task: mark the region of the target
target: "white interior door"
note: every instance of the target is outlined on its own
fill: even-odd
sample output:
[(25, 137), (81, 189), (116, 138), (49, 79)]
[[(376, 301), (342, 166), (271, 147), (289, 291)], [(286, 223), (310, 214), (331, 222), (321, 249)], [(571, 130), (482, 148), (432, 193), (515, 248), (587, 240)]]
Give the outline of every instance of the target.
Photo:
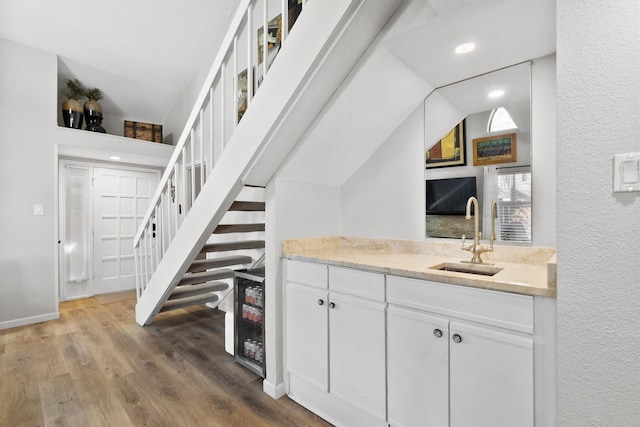
[(113, 292), (135, 288), (135, 275), (133, 243), (135, 233), (145, 214), (152, 196), (157, 186), (158, 174), (153, 172), (148, 172), (96, 167), (94, 171), (94, 293), (97, 294)]

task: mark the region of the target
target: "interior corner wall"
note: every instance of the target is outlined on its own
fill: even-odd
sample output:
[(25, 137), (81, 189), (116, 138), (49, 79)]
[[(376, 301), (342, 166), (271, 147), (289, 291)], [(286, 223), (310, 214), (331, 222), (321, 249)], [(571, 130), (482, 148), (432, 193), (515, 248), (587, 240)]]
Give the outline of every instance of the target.
[(360, 169), (355, 172), (340, 188), (340, 234), (347, 236), (363, 236), (375, 238), (406, 239), (424, 239), (425, 227), (424, 207), (425, 203), (424, 178), (424, 106), (421, 104), (392, 134)]
[(640, 418), (640, 335), (637, 330), (640, 323), (640, 238), (640, 193), (612, 193), (612, 159), (615, 154), (640, 152), (640, 2), (634, 0), (588, 1), (569, 0), (557, 2), (557, 208), (558, 294), (557, 298), (558, 336), (558, 425), (611, 425), (624, 426), (637, 425)]
[[(4, 39), (0, 39), (0, 133), (0, 143), (2, 150), (0, 157), (0, 218), (0, 329), (57, 318), (57, 284), (55, 260), (56, 242), (56, 177), (57, 160), (52, 135), (57, 126), (57, 56)], [(44, 205), (44, 215), (34, 215), (34, 205)]]
[(272, 387), (277, 387), (283, 383), (282, 353), (283, 345), (282, 335), (283, 327), (283, 302), (281, 253), (282, 241), (288, 239), (325, 236), (335, 236), (339, 234), (339, 217), (340, 189), (336, 187), (281, 180), (276, 178), (269, 183), (265, 191), (266, 210), (265, 214), (266, 234), (265, 262), (267, 266), (265, 285), (265, 304), (272, 308), (267, 310), (265, 319), (266, 365), (267, 377), (265, 381)]
[(532, 242), (534, 246), (556, 247), (556, 116), (556, 54), (533, 60), (532, 69), (532, 90), (531, 109), (532, 121), (531, 138), (536, 142), (531, 147), (532, 181)]

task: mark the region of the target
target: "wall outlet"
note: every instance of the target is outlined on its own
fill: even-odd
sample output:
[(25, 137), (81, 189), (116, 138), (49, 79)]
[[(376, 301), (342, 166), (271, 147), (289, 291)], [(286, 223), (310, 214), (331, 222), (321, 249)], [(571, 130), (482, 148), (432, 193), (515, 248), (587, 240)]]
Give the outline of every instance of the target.
[(44, 215), (44, 206), (41, 204), (34, 204), (33, 207), (33, 214), (36, 215), (40, 216)]

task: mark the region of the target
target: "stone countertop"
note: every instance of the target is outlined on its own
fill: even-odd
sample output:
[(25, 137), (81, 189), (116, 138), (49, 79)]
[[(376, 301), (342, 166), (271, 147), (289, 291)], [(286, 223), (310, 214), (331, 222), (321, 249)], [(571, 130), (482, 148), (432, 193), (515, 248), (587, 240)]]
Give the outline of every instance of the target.
[(460, 243), (446, 242), (376, 239), (344, 237), (321, 237), (306, 239), (283, 240), (282, 254), (285, 259), (322, 262), (331, 265), (363, 269), (391, 275), (465, 286), (536, 296), (556, 298), (556, 253), (554, 248), (496, 245), (493, 252), (482, 253), (483, 260), (503, 270), (492, 276), (437, 270), (430, 268), (445, 262), (459, 263), (470, 259), (472, 253), (460, 250)]

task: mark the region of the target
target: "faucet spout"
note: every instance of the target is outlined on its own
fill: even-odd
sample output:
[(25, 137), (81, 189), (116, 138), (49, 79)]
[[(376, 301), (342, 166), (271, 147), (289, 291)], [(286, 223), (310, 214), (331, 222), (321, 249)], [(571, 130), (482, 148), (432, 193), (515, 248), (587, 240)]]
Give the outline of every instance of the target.
[(489, 247), (480, 244), (481, 235), (479, 229), (479, 204), (477, 198), (472, 196), (467, 200), (466, 207), (466, 211), (465, 220), (472, 220), (471, 210), (471, 206), (475, 207), (473, 216), (474, 220), (474, 243), (468, 246), (464, 246), (465, 240), (465, 235), (462, 239), (462, 250), (471, 252), (473, 255), (471, 261), (462, 261), (465, 262), (469, 262), (475, 264), (482, 264), (483, 262), (481, 255), (484, 252), (489, 252), (493, 251), (493, 243), (495, 239), (495, 230), (494, 219), (497, 218), (497, 205), (495, 201), (492, 204), (492, 226), (491, 243)]
[(471, 220), (471, 207), (473, 204), (474, 210), (474, 245), (478, 245), (480, 240), (479, 235), (479, 205), (478, 201), (476, 197), (471, 196), (467, 201), (466, 206), (466, 217), (465, 215), (466, 220)]

